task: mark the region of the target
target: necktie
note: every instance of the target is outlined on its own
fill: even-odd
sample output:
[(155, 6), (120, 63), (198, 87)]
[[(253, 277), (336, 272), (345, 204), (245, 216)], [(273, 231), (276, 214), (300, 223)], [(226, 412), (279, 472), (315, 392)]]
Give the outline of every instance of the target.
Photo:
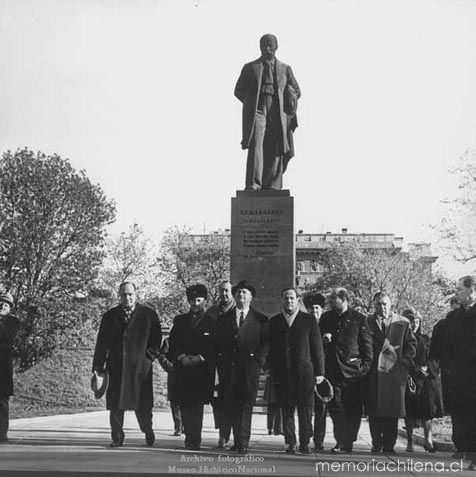
[(386, 332), (386, 328), (383, 318), (381, 321), (381, 329), (384, 336)]
[(243, 325), (244, 319), (244, 313), (243, 310), (240, 314), (239, 321), (239, 327), (241, 327), (242, 323)]

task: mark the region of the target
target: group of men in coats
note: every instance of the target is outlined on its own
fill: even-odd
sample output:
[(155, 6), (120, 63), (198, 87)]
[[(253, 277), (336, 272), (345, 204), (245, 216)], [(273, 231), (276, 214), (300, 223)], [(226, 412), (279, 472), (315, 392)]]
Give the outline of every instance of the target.
[[(257, 290), (245, 280), (234, 286), (225, 281), (220, 284), (218, 302), (209, 309), (204, 308), (209, 293), (203, 284), (191, 285), (186, 291), (190, 311), (175, 317), (168, 341), (166, 354), (167, 370), (173, 375), (175, 403), (180, 407), (186, 449), (200, 450), (204, 404), (212, 403), (219, 432), (218, 448), (224, 448), (233, 432), (234, 444), (229, 448), (243, 454), (247, 454), (251, 433), (252, 411), (257, 397), (260, 372), (270, 370), (278, 404), (282, 410), (284, 439), (287, 453), (310, 453), (309, 444), (313, 436), (312, 415), (315, 410), (314, 441), (316, 451), (322, 449), (326, 407), (316, 396), (324, 385), (333, 390), (333, 399), (326, 405), (334, 425), (335, 445), (331, 452), (350, 452), (357, 436), (365, 403), (369, 420), (374, 452), (393, 452), (398, 418), (404, 416), (404, 392), (408, 369), (415, 352), (415, 340), (407, 319), (392, 312), (390, 297), (382, 292), (375, 296), (375, 314), (369, 319), (350, 307), (349, 293), (341, 287), (330, 294), (330, 310), (321, 314), (325, 304), (324, 296), (316, 294), (305, 297), (307, 312), (300, 310), (298, 291), (294, 288), (284, 289), (281, 294), (281, 312), (269, 319), (251, 305)], [(160, 351), (162, 338), (159, 319), (153, 310), (138, 303), (134, 284), (127, 282), (120, 286), (121, 303), (104, 315), (100, 326), (92, 369), (99, 374), (108, 368), (110, 381), (106, 396), (107, 407), (110, 411), (112, 447), (122, 446), (124, 438), (123, 425), (124, 410), (134, 409), (148, 445), (153, 445), (155, 438), (152, 427), (152, 361), (161, 355)], [(296, 410), (299, 424), (298, 440), (295, 429)]]

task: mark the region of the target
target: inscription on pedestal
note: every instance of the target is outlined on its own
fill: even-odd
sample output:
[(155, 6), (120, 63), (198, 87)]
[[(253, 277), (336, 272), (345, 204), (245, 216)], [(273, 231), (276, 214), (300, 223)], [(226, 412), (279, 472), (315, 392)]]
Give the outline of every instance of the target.
[(295, 264), (293, 210), (293, 199), (287, 190), (278, 191), (238, 191), (237, 197), (232, 199), (231, 242), (231, 277), (233, 284), (243, 279), (249, 280), (258, 289), (258, 294), (254, 302), (254, 306), (270, 316), (280, 311), (280, 293), (283, 288), (294, 285)]

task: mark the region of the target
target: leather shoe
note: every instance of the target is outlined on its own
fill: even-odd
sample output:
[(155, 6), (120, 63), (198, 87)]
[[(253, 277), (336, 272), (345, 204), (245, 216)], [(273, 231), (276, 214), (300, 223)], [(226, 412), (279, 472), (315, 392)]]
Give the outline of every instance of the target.
[(376, 454), (380, 453), (382, 450), (382, 446), (378, 444), (374, 444), (371, 449), (371, 453)]
[(303, 454), (310, 454), (309, 444), (301, 444), (299, 447), (299, 452)]
[(111, 449), (112, 448), (122, 447), (123, 445), (123, 444), (122, 440), (113, 440), (110, 445)]
[(239, 454), (244, 455), (248, 454), (248, 447), (244, 445), (236, 447)]
[(321, 445), (320, 443), (318, 444), (314, 444), (314, 451), (318, 452), (323, 451), (324, 451), (324, 447), (322, 443)]
[(237, 451), (238, 449), (237, 445), (235, 444), (234, 444), (230, 447), (230, 451)]
[(352, 453), (352, 448), (348, 447), (335, 447), (331, 449), (331, 452), (337, 454), (347, 454)]
[(291, 454), (295, 454), (296, 452), (296, 450), (295, 445), (293, 445), (289, 444), (286, 448), (285, 451), (286, 453)]
[(180, 436), (181, 434), (181, 432), (179, 430), (175, 430), (173, 434), (173, 436)]
[(216, 447), (218, 449), (224, 449), (226, 443), (225, 438), (220, 437), (218, 440), (218, 443)]
[(386, 454), (396, 454), (395, 450), (392, 448), (385, 448), (385, 446), (382, 450), (383, 453)]
[(146, 434), (145, 439), (147, 446), (153, 446), (153, 445), (155, 441), (155, 435), (153, 432), (151, 433)]

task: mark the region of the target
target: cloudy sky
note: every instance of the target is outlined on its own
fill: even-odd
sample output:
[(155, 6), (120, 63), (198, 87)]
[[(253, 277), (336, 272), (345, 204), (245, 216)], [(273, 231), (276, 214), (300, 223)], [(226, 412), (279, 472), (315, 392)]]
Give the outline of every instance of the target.
[(265, 32), (275, 33), (279, 41), (278, 58), (291, 65), (303, 92), (298, 111), (300, 125), (295, 135), (296, 153), (285, 176), (285, 185), (296, 199), (296, 228), (311, 232), (339, 231), (344, 226), (352, 232), (392, 232), (410, 241), (435, 240), (428, 226), (438, 222), (441, 212), (440, 199), (451, 194), (456, 185), (446, 171), (467, 151), (476, 147), (476, 1), (376, 0), (251, 1), (125, 0), (0, 0), (0, 151), (26, 146), (69, 158), (76, 168), (84, 169), (118, 204), (117, 232), (135, 221), (156, 237), (168, 226), (187, 224), (197, 231), (229, 227), (230, 199), (244, 185), (245, 155), (240, 146), (241, 106), (232, 93), (242, 65), (259, 56), (258, 39)]

